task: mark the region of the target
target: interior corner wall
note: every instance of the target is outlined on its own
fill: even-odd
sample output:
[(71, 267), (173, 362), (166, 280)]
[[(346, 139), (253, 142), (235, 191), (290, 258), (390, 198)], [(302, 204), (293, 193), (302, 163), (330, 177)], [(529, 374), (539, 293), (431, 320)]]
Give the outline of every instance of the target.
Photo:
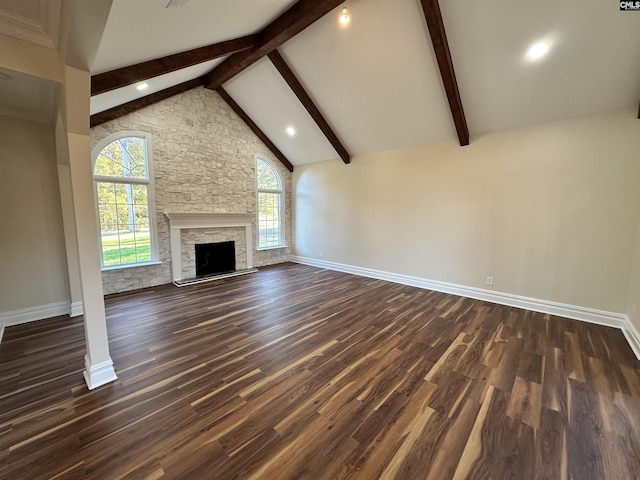
[(635, 249), (632, 264), (632, 274), (631, 272), (628, 300), (626, 310), (626, 314), (636, 331), (636, 332), (640, 332), (640, 216), (638, 219), (638, 226), (635, 238)]
[[(111, 134), (123, 131), (144, 131), (152, 134), (157, 227), (161, 265), (144, 266), (102, 271), (104, 294), (121, 292), (164, 284), (171, 282), (169, 224), (163, 212), (198, 213), (256, 213), (256, 178), (255, 173), (256, 155), (269, 160), (278, 170), (283, 179), (285, 195), (285, 249), (254, 251), (254, 266), (261, 266), (289, 261), (292, 241), (291, 174), (228, 106), (216, 92), (203, 88), (196, 88), (157, 103), (138, 111), (95, 127), (91, 129), (92, 148), (101, 140)], [(254, 245), (257, 245), (256, 226), (254, 219)]]
[(17, 316), (32, 320), (69, 312), (70, 297), (56, 160), (56, 153), (53, 126), (45, 124), (0, 116), (0, 205), (4, 207), (0, 211), (0, 300), (0, 316), (5, 316), (9, 325)]
[[(453, 142), (433, 143), (354, 157), (350, 166), (331, 161), (297, 167), (294, 173), (295, 255), (303, 257), (326, 261), (443, 282), (618, 313), (626, 312), (640, 201), (639, 124), (633, 108), (607, 114), (493, 133), (473, 138), (470, 145), (462, 148)], [(486, 277), (493, 276), (493, 286), (486, 285)]]

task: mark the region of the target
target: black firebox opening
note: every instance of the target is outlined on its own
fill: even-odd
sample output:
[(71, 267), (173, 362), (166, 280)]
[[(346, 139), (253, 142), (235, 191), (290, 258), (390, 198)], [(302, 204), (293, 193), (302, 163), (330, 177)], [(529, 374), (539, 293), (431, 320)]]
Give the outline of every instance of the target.
[(196, 268), (196, 277), (227, 273), (236, 271), (235, 246), (235, 241), (217, 242), (216, 243), (200, 244), (195, 244)]

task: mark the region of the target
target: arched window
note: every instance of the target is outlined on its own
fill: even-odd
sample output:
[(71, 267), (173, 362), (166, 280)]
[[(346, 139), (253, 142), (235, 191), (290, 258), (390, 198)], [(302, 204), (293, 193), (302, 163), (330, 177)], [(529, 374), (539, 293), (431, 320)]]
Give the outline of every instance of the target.
[(143, 132), (122, 132), (110, 136), (101, 141), (94, 149), (92, 153), (96, 206), (98, 215), (101, 246), (101, 263), (104, 268), (147, 264), (157, 260), (156, 239), (154, 224), (155, 217), (151, 147), (151, 135)]
[(258, 226), (258, 249), (264, 249), (282, 247), (284, 246), (283, 203), (283, 188), (281, 178), (275, 167), (267, 161), (259, 158), (257, 160), (257, 192)]

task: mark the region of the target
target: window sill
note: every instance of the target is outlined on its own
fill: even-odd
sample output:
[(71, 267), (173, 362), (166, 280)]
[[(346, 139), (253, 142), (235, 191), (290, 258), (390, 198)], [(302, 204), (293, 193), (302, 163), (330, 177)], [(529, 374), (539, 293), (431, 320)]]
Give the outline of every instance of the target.
[(277, 245), (279, 246), (265, 247), (258, 248), (255, 250), (260, 251), (271, 250), (280, 249), (284, 249), (288, 247), (285, 245)]
[(110, 271), (124, 269), (139, 267), (151, 266), (156, 265), (160, 265), (163, 263), (159, 261), (152, 261), (148, 262), (123, 265), (105, 266), (101, 267), (101, 271)]

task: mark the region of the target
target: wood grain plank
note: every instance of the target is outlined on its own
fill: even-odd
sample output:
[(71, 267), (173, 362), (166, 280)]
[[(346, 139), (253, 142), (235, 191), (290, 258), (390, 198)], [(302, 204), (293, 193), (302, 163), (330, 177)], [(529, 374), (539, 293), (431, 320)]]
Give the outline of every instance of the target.
[(569, 472), (572, 478), (578, 478), (587, 480), (605, 479), (602, 458), (602, 453), (598, 447), (598, 438), (601, 434), (603, 428), (596, 395), (588, 386), (573, 379), (569, 379), (569, 402), (569, 428), (577, 434), (568, 437)]

